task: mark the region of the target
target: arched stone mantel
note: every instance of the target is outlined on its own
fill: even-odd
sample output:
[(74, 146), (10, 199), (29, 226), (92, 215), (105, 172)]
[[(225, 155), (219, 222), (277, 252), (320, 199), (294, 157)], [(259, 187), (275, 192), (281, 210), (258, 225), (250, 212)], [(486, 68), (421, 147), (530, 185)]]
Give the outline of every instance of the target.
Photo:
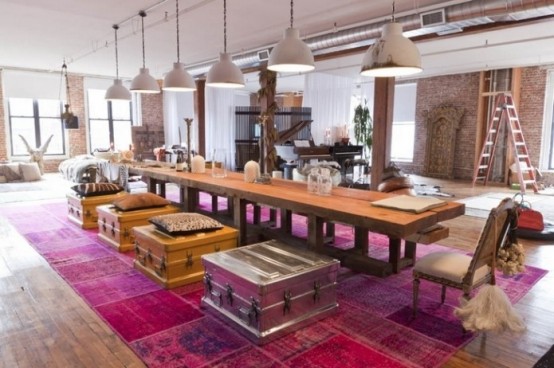
[(445, 105), (441, 105), (430, 111), (425, 111), (424, 114), (427, 132), (424, 174), (429, 177), (452, 179), (453, 177), (455, 154), (456, 134), (460, 126), (460, 122), (465, 112), (465, 109)]

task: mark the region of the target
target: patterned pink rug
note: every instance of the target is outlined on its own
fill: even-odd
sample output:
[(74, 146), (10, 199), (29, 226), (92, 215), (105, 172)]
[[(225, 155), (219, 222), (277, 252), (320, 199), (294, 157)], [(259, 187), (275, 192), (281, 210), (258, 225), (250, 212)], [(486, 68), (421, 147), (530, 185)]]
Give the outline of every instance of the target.
[[(4, 206), (2, 213), (48, 262), (136, 353), (150, 367), (378, 367), (439, 367), (459, 349), (475, 337), (472, 333), (463, 334), (461, 324), (452, 314), (461, 293), (455, 290), (448, 290), (446, 303), (440, 305), (440, 287), (423, 281), (420, 288), (420, 310), (415, 320), (411, 319), (412, 281), (410, 269), (383, 279), (366, 275), (352, 274), (343, 268), (340, 273), (338, 289), (339, 310), (336, 314), (262, 346), (254, 345), (233, 329), (200, 308), (200, 299), (203, 294), (203, 283), (196, 283), (166, 291), (134, 269), (132, 253), (120, 254), (97, 240), (96, 230), (82, 230), (67, 221), (67, 209), (64, 201), (41, 204), (15, 205)], [(504, 289), (513, 303), (522, 298), (547, 271), (528, 266), (525, 273), (512, 278), (497, 275), (497, 284)], [(376, 234), (370, 234), (370, 252), (373, 257), (386, 259), (388, 255), (386, 238)], [(349, 227), (337, 225), (336, 232), (341, 247), (351, 247), (353, 234)], [(297, 236), (305, 236), (305, 218), (295, 215), (293, 231)], [(444, 248), (438, 245), (418, 246), (418, 256)], [(264, 210), (261, 218), (268, 219), (268, 212)]]

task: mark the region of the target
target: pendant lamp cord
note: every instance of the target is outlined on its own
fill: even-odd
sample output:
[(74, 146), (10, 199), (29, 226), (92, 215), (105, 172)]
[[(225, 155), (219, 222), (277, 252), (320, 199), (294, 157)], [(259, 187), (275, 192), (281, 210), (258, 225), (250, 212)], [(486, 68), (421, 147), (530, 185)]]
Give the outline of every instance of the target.
[(393, 0), (392, 9), (392, 13), (391, 22), (394, 23), (395, 21), (395, 3)]
[(64, 76), (66, 84), (66, 102), (65, 107), (67, 112), (68, 111), (69, 113), (69, 108), (71, 104), (70, 101), (70, 91), (68, 78), (67, 71), (67, 66), (64, 59), (62, 67), (62, 73)]
[(116, 69), (116, 79), (119, 79), (118, 57), (118, 41), (117, 32), (119, 28), (120, 27), (116, 24), (115, 24), (111, 27), (114, 29), (115, 41), (115, 51)]
[(227, 21), (226, 4), (226, 0), (223, 0), (224, 6), (224, 53), (228, 52), (227, 51), (227, 30), (226, 32), (227, 25)]
[(293, 0), (291, 0), (290, 18), (290, 28), (293, 28)]
[(139, 14), (141, 17), (141, 21), (142, 39), (142, 44), (143, 62), (143, 68), (145, 68), (145, 48), (144, 29), (144, 18), (146, 15), (147, 14), (143, 11), (140, 11)]
[(176, 0), (176, 22), (177, 40), (177, 62), (180, 62), (180, 48), (179, 29), (179, 0)]

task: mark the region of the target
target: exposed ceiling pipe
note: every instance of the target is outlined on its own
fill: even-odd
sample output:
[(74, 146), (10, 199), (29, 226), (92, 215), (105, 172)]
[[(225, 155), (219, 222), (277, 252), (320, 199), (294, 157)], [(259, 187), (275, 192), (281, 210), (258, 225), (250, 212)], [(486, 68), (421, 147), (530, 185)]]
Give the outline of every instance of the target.
[[(444, 7), (445, 19), (446, 23), (428, 27), (422, 27), (419, 13), (396, 18), (396, 22), (402, 23), (405, 36), (409, 37), (422, 36), (432, 34), (446, 34), (461, 31), (467, 27), (506, 21), (517, 21), (554, 15), (554, 0), (476, 0)], [(389, 21), (385, 20), (304, 39), (314, 54), (318, 55), (370, 45), (380, 36), (384, 24)], [(233, 57), (233, 62), (241, 68), (255, 67), (265, 60), (260, 54), (271, 51), (271, 45), (264, 49), (244, 53)], [(186, 69), (194, 76), (200, 76), (206, 73), (216, 60), (194, 65)]]

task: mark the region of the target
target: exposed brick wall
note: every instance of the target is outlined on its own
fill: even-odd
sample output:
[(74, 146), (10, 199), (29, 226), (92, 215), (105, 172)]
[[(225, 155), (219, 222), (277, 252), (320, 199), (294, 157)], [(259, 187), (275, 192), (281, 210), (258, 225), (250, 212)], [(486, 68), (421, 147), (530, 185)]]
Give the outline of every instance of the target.
[(0, 160), (7, 160), (8, 155), (7, 152), (7, 140), (5, 116), (4, 104), (3, 85), (2, 81), (3, 71), (4, 70), (0, 69)]
[[(534, 166), (538, 167), (540, 155), (540, 150), (542, 143), (543, 116), (547, 74), (548, 67), (530, 67), (522, 69), (521, 82), (521, 95), (518, 113), (532, 163)], [(545, 185), (554, 185), (554, 173), (543, 173), (542, 183)]]
[(474, 149), (476, 132), (475, 128), (477, 119), (477, 107), (479, 95), (479, 73), (469, 73), (464, 74), (441, 76), (417, 80), (416, 121), (416, 129), (414, 159), (412, 164), (400, 164), (399, 166), (406, 172), (422, 175), (424, 171), (425, 155), (427, 140), (427, 129), (425, 119), (425, 113), (441, 105), (446, 105), (464, 109), (465, 113), (461, 121), (457, 136), (455, 154), (454, 177), (464, 179), (470, 179), (473, 171), (474, 157)]
[(530, 156), (533, 165), (538, 167), (542, 137), (543, 116), (547, 71), (539, 67), (531, 67), (522, 69), (521, 82), (521, 95), (518, 110), (518, 114)]
[(141, 98), (142, 111), (142, 125), (144, 126), (148, 125), (152, 129), (159, 129), (163, 130), (163, 92), (159, 94), (143, 94)]
[[(420, 175), (424, 173), (426, 141), (427, 130), (425, 124), (424, 112), (429, 111), (442, 104), (460, 107), (465, 110), (457, 135), (455, 152), (454, 179), (472, 180), (475, 158), (475, 148), (481, 144), (476, 139), (477, 109), (479, 97), (479, 73), (464, 74), (441, 76), (417, 80), (416, 125), (416, 130), (414, 160), (412, 164), (399, 164), (403, 171)], [(547, 70), (543, 67), (522, 68), (521, 81), (520, 100), (518, 108), (518, 113), (524, 135), (531, 158), (533, 164), (537, 166), (542, 142), (542, 129)], [(554, 184), (554, 175), (545, 172), (544, 184)]]

